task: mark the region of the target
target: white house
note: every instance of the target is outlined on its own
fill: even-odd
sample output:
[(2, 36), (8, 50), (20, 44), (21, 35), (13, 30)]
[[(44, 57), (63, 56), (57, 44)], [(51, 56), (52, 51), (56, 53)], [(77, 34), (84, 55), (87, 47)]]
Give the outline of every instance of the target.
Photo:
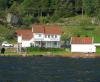
[(93, 45), (93, 40), (95, 40), (91, 37), (72, 37), (71, 40), (71, 52), (78, 52), (89, 53), (96, 52), (96, 48), (94, 44)]
[(32, 29), (28, 30), (18, 30), (16, 31), (17, 35), (17, 40), (18, 44), (22, 45), (20, 46), (22, 47), (26, 47), (35, 46), (49, 48), (60, 48), (61, 32), (62, 34), (60, 27), (56, 25), (34, 25), (33, 24)]

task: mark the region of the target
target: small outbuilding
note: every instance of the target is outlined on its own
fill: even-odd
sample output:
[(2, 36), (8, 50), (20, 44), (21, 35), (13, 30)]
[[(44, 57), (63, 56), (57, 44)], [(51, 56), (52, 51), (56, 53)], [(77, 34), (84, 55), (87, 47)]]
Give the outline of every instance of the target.
[(96, 52), (96, 48), (93, 42), (94, 42), (94, 39), (91, 37), (72, 37), (71, 40), (70, 44), (71, 42), (71, 52), (79, 52), (88, 53), (92, 53)]

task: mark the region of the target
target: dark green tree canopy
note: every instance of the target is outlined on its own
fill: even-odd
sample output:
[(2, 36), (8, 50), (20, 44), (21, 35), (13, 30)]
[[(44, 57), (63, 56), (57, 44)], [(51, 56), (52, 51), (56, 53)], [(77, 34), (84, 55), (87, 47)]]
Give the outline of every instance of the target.
[[(11, 12), (15, 13), (19, 15), (23, 18), (28, 18), (28, 21), (31, 17), (30, 21), (33, 22), (33, 20), (39, 20), (42, 16), (42, 18), (45, 17), (45, 20), (56, 20), (62, 17), (69, 17), (77, 15), (84, 14), (90, 16), (96, 16), (100, 17), (100, 0), (0, 0), (0, 10), (4, 11)], [(29, 16), (29, 18), (27, 17)]]

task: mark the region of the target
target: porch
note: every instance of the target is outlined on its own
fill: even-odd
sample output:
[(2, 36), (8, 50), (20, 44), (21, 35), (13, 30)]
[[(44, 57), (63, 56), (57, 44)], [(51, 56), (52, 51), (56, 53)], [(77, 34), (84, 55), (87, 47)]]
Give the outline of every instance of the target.
[(34, 44), (34, 46), (42, 47), (49, 48), (60, 48), (60, 41), (35, 41)]

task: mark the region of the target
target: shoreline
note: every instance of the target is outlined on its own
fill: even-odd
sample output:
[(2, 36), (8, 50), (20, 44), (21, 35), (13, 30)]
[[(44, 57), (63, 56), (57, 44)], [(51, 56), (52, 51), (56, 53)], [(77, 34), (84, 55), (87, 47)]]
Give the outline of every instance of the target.
[(20, 53), (20, 54), (13, 55), (5, 54), (0, 54), (1, 58), (3, 56), (8, 57), (6, 56), (11, 56), (15, 57), (13, 56), (17, 57), (21, 57), (19, 56), (24, 57), (62, 57), (66, 58), (64, 57), (69, 58), (100, 58), (100, 54), (92, 53), (68, 53), (61, 55), (48, 54), (44, 54), (36, 55), (27, 54), (23, 53), (25, 54)]
[(95, 53), (69, 53), (71, 54), (67, 54), (62, 57), (76, 58), (100, 58), (100, 55)]

